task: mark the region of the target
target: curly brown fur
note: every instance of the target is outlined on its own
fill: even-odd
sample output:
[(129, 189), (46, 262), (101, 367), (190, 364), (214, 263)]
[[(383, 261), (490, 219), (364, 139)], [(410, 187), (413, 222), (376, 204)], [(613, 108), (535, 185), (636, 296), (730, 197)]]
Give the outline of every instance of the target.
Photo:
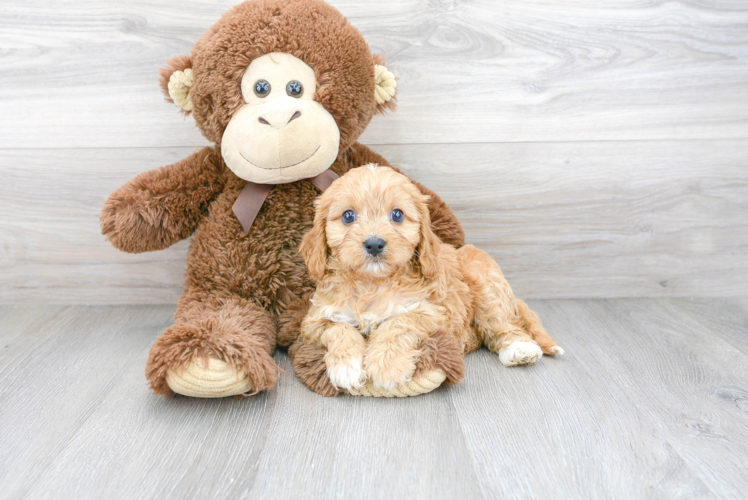
[(192, 68), (195, 74), (195, 85), (190, 94), (195, 107), (194, 115), (198, 125), (209, 140), (219, 143), (223, 132), (231, 117), (243, 103), (240, 89), (241, 77), (251, 61), (260, 56), (274, 52), (284, 52), (293, 55), (313, 68), (318, 82), (315, 99), (327, 109), (337, 122), (341, 133), (341, 151), (350, 147), (365, 129), (375, 111), (375, 106), (372, 100), (374, 93), (374, 60), (366, 42), (361, 35), (334, 7), (318, 0), (267, 0), (241, 3), (229, 11), (197, 41), (192, 51)]
[[(331, 170), (341, 175), (352, 168), (372, 161), (387, 164), (384, 159), (356, 141), (376, 112), (373, 75), (375, 60), (361, 34), (336, 10), (320, 0), (266, 0), (241, 3), (228, 12), (198, 40), (190, 55), (171, 59), (161, 74), (161, 86), (165, 89), (172, 72), (192, 67), (195, 82), (189, 94), (194, 106), (192, 114), (204, 136), (216, 143), (175, 164), (143, 173), (114, 192), (107, 201), (101, 213), (102, 231), (115, 247), (131, 253), (162, 249), (195, 233), (187, 258), (184, 294), (180, 300), (174, 326), (166, 330), (154, 346), (146, 369), (155, 391), (165, 394), (164, 375), (195, 356), (212, 356), (238, 364), (248, 373), (256, 387), (269, 388), (275, 379), (275, 368), (265, 355), (276, 340), (275, 319), (315, 289), (297, 248), (304, 234), (312, 227), (314, 198), (320, 193), (307, 179), (274, 186), (247, 234), (231, 209), (246, 182), (234, 174), (223, 162), (220, 145), (225, 128), (242, 101), (239, 82), (252, 59), (273, 51), (290, 53), (312, 67), (317, 80), (316, 98), (334, 118), (341, 135), (339, 151)], [(462, 228), (445, 203), (422, 186), (421, 191), (429, 195), (434, 229), (443, 240), (459, 247), (463, 242)], [(291, 345), (297, 336), (282, 320), (284, 345)], [(258, 316), (248, 323), (245, 308)], [(227, 307), (233, 303), (242, 303), (242, 307)]]
[(209, 299), (202, 308), (189, 301), (186, 308), (178, 308), (175, 318), (176, 323), (167, 329), (151, 348), (147, 365), (146, 377), (155, 393), (170, 396), (171, 392), (166, 383), (166, 375), (169, 370), (178, 370), (197, 356), (218, 359), (237, 368), (246, 374), (255, 391), (268, 390), (275, 385), (278, 368), (272, 358), (275, 347), (275, 325), (271, 316), (265, 311), (250, 303), (235, 299), (222, 304), (211, 303)]
[(338, 180), (318, 199), (313, 227), (305, 236), (300, 247), (310, 272), (317, 282), (311, 306), (301, 325), (301, 340), (322, 351), (330, 383), (338, 389), (358, 389), (370, 378), (376, 388), (392, 389), (408, 382), (414, 377), (420, 359), (428, 365), (442, 364), (451, 383), (459, 382), (464, 373), (462, 355), (475, 349), (482, 343), (498, 354), (506, 366), (534, 363), (544, 353), (553, 355), (561, 351), (543, 328), (538, 317), (513, 295), (497, 264), (484, 252), (469, 245), (457, 249), (440, 241), (433, 231), (426, 198), (408, 178), (389, 167), (368, 165), (350, 171)]
[(278, 318), (278, 334), (277, 341), (278, 345), (288, 348), (295, 342), (299, 335), (301, 324), (310, 306), (309, 300), (312, 294), (308, 293), (298, 300), (294, 301), (288, 307)]
[(191, 235), (202, 217), (206, 215), (210, 203), (225, 186), (225, 172), (211, 148), (205, 148), (174, 164), (142, 173), (110, 195), (105, 204), (100, 217), (103, 233), (115, 247), (124, 251), (135, 253), (163, 249)]
[(321, 395), (329, 397), (338, 395), (341, 392), (332, 385), (326, 371), (327, 367), (324, 358), (326, 352), (323, 348), (301, 341), (297, 341), (289, 348), (289, 352), (295, 372), (301, 381), (313, 391)]
[(420, 356), (413, 377), (418, 378), (421, 373), (440, 369), (444, 371), (447, 377), (444, 383), (447, 385), (454, 385), (459, 384), (464, 377), (465, 373), (465, 368), (463, 350), (451, 336), (442, 331), (438, 331), (423, 342), (420, 347)]

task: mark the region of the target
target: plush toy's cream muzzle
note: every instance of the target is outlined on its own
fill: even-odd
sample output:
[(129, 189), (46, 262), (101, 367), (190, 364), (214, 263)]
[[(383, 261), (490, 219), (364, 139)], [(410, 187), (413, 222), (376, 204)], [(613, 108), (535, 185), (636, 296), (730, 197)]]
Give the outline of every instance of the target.
[(238, 176), (246, 180), (262, 184), (273, 184), (286, 183), (316, 176), (329, 168), (336, 159), (339, 147), (340, 133), (333, 117), (317, 102), (282, 96), (261, 105), (245, 105), (233, 116), (224, 134), (221, 146), (222, 155), (227, 165)]
[(316, 89), (316, 79), (313, 69), (299, 59), (287, 53), (269, 53), (252, 61), (242, 78), (241, 89), (245, 104), (232, 117), (224, 132), (221, 147), (222, 155), (228, 167), (238, 176), (248, 181), (261, 184), (287, 183), (316, 176), (329, 168), (337, 157), (341, 133), (332, 115), (319, 103), (314, 100)]

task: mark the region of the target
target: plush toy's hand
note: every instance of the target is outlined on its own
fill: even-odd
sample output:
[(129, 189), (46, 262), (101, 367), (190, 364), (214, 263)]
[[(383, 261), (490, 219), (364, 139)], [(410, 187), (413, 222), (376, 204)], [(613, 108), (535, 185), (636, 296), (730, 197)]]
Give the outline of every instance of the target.
[(195, 229), (208, 205), (223, 188), (223, 180), (216, 163), (212, 159), (213, 150), (206, 148), (172, 165), (143, 173), (112, 193), (106, 202), (101, 213), (102, 232), (116, 248), (133, 253), (163, 249), (189, 236)]
[(100, 218), (103, 233), (116, 248), (127, 252), (136, 253), (164, 248), (181, 239), (167, 223), (168, 213), (162, 206), (152, 201), (151, 194), (145, 190), (137, 190), (129, 182), (111, 194), (103, 207)]

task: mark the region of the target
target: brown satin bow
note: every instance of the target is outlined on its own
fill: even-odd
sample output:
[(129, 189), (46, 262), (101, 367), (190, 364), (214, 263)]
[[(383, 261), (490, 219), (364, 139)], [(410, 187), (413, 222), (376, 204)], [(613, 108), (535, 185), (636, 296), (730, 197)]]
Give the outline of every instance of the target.
[[(246, 232), (248, 232), (266, 199), (273, 185), (269, 184), (259, 184), (248, 181), (232, 206), (232, 210)], [(339, 176), (330, 169), (314, 177), (307, 179), (321, 191), (325, 191)]]

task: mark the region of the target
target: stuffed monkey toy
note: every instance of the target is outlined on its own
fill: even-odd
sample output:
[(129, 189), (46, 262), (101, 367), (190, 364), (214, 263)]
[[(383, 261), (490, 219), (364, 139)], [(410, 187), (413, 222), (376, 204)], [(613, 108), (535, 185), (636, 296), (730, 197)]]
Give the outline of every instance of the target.
[[(297, 250), (302, 237), (312, 226), (315, 197), (336, 178), (352, 168), (369, 163), (388, 165), (388, 161), (356, 141), (375, 114), (394, 109), (396, 82), (380, 56), (373, 55), (361, 34), (334, 8), (319, 0), (255, 0), (242, 3), (230, 10), (197, 41), (189, 56), (173, 57), (161, 71), (161, 84), (168, 100), (193, 117), (204, 136), (213, 144), (178, 162), (140, 174), (110, 195), (101, 213), (102, 232), (117, 249), (133, 253), (159, 250), (194, 235), (188, 254), (183, 294), (178, 302), (173, 324), (153, 344), (146, 366), (146, 377), (154, 393), (166, 396), (223, 397), (270, 390), (276, 382), (278, 368), (272, 358), (277, 342), (288, 348), (297, 373), (308, 386), (323, 394), (336, 394), (325, 373), (323, 354), (299, 342), (298, 329), (314, 285)], [(434, 231), (444, 242), (461, 247), (464, 236), (459, 222), (439, 197), (420, 185), (419, 190), (431, 196), (429, 206)], [(447, 371), (439, 366), (439, 346), (434, 346), (422, 357), (429, 362), (420, 385), (398, 388), (399, 394), (427, 392), (447, 378)]]

